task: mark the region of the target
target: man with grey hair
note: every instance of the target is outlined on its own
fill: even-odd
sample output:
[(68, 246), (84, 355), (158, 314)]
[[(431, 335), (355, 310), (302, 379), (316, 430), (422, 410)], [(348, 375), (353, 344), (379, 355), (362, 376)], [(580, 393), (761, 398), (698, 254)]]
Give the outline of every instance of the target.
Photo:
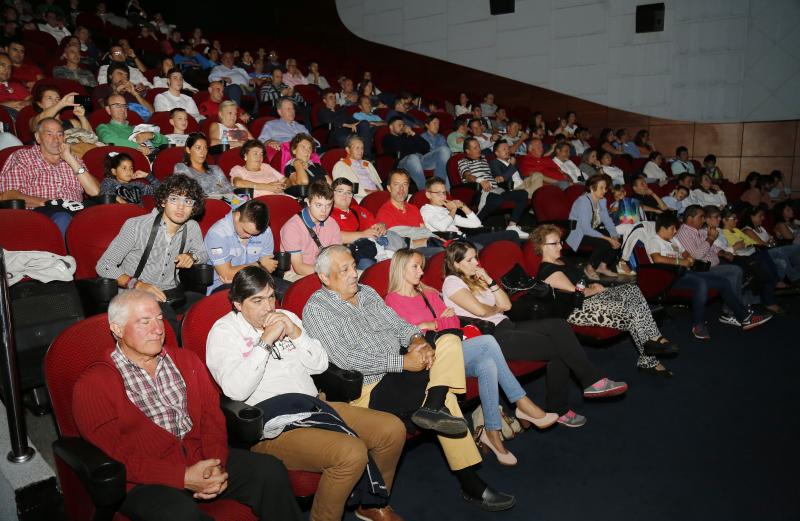
[(98, 180), (90, 174), (81, 160), (73, 155), (69, 145), (64, 142), (64, 132), (60, 121), (53, 118), (44, 118), (38, 123), (35, 135), (36, 145), (18, 150), (11, 154), (0, 172), (0, 200), (23, 199), (27, 208), (39, 209), (50, 217), (64, 234), (72, 216), (72, 212), (83, 205), (72, 205), (81, 202), (85, 193), (89, 196), (97, 196), (100, 190)]
[(286, 470), (281, 462), (272, 456), (228, 448), (225, 421), (219, 406), (219, 395), (203, 364), (193, 352), (164, 345), (165, 329), (159, 304), (151, 293), (134, 289), (122, 293), (112, 300), (108, 313), (110, 328), (117, 344), (80, 375), (74, 389), (73, 413), (80, 435), (117, 461), (125, 465), (128, 493), (119, 511), (132, 519), (167, 521), (178, 519), (211, 520), (200, 508), (198, 501), (233, 500), (248, 506), (260, 518), (300, 520), (302, 516), (294, 499)]
[(481, 480), (474, 467), (482, 461), (454, 395), (465, 393), (464, 361), (460, 337), (453, 334), (443, 334), (436, 339), (435, 351), (418, 329), (400, 318), (371, 287), (359, 284), (355, 260), (346, 246), (334, 245), (321, 249), (314, 268), (324, 286), (310, 297), (303, 311), (303, 325), (310, 336), (319, 340), (333, 363), (341, 368), (360, 371), (365, 376), (361, 397), (351, 404), (391, 413), (400, 417), (412, 433), (417, 427), (436, 432), (449, 466), (459, 480), (463, 498), (486, 510), (505, 510), (516, 504), (513, 496), (496, 491)]
[(281, 97), (276, 104), (276, 107), (279, 119), (268, 121), (264, 126), (258, 138), (262, 142), (267, 146), (279, 150), (282, 143), (286, 143), (292, 140), (293, 137), (300, 133), (311, 134), (305, 126), (295, 121), (296, 113), (296, 108), (293, 100), (286, 97)]

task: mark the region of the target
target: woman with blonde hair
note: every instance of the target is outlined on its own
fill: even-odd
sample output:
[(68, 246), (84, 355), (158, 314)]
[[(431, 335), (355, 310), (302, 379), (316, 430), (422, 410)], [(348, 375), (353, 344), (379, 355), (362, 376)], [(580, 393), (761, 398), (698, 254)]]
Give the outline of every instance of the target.
[[(525, 391), (511, 372), (495, 338), (490, 335), (479, 335), (463, 340), (462, 344), (464, 356), (465, 374), (469, 377), (477, 377), (479, 381), (479, 391), (485, 422), (484, 429), (477, 433), (480, 443), (494, 452), (501, 464), (509, 466), (517, 463), (516, 457), (503, 446), (501, 433), (502, 421), (499, 401), (498, 384), (509, 400), (517, 405), (515, 415), (519, 418), (528, 421), (541, 429), (551, 426), (558, 420), (558, 414), (546, 413), (527, 397)], [(405, 248), (395, 251), (391, 261), (388, 292), (385, 301), (401, 318), (430, 334), (453, 330), (460, 334), (460, 322), (453, 309), (445, 306), (437, 291), (421, 283), (425, 261), (424, 256), (415, 250)]]
[(241, 123), (237, 122), (237, 116), (238, 107), (235, 101), (227, 100), (220, 103), (218, 113), (219, 121), (211, 123), (209, 130), (209, 135), (211, 139), (210, 147), (222, 144), (226, 141), (230, 148), (236, 148), (242, 146), (246, 141), (254, 139), (252, 135), (246, 127)]

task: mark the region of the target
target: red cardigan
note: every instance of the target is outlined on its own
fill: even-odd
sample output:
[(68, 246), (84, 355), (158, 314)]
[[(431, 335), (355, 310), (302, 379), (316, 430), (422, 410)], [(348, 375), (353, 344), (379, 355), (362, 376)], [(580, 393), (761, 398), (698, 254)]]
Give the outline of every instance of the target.
[(81, 436), (102, 450), (109, 456), (125, 465), (129, 489), (138, 484), (158, 484), (183, 489), (185, 469), (200, 460), (218, 458), (226, 465), (228, 451), (225, 421), (219, 405), (219, 395), (203, 364), (194, 353), (181, 349), (165, 348), (185, 380), (188, 397), (188, 410), (194, 426), (181, 440), (155, 424), (128, 399), (121, 375), (110, 357), (111, 351), (106, 352), (101, 360), (90, 366), (79, 378), (73, 390), (73, 414)]

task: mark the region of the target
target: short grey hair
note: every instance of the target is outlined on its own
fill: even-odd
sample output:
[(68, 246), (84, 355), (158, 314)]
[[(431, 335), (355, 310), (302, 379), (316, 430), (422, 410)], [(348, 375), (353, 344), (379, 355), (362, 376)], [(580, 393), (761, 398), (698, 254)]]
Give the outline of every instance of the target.
[(341, 253), (346, 253), (351, 255), (349, 248), (340, 244), (333, 245), (327, 246), (320, 251), (315, 262), (314, 268), (317, 275), (321, 275), (330, 276), (331, 270), (331, 258), (334, 254)]
[(108, 319), (109, 325), (114, 324), (124, 327), (127, 323), (130, 312), (130, 304), (143, 299), (156, 300), (153, 294), (140, 289), (124, 290), (117, 294), (111, 301), (108, 307)]
[(292, 105), (293, 106), (295, 105), (294, 101), (290, 98), (284, 96), (279, 99), (277, 103), (277, 108), (279, 109), (283, 108), (284, 105), (288, 103)]
[(364, 141), (361, 137), (356, 134), (351, 134), (347, 139), (345, 143), (345, 147), (350, 148), (353, 142), (358, 141), (362, 143), (362, 145), (364, 145)]

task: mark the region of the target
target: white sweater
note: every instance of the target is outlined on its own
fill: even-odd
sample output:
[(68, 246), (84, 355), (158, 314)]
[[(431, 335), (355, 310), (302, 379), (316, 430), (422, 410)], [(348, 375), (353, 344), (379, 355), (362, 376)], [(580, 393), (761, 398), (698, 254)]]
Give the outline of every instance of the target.
[(269, 355), (266, 350), (255, 346), (260, 339), (263, 331), (256, 329), (248, 323), (242, 314), (231, 311), (214, 324), (207, 338), (206, 355), (206, 364), (215, 380), (229, 398), (242, 401), (253, 406), (269, 398), (286, 393), (300, 393), (316, 397), (318, 393), (311, 376), (324, 372), (328, 367), (328, 357), (319, 340), (309, 337), (302, 328), (301, 320), (294, 314), (285, 310), (279, 310), (292, 320), (302, 331), (301, 336), (290, 342), (276, 342), (274, 349), (278, 351), (281, 359)]
[(471, 228), (479, 228), (482, 224), (480, 220), (474, 212), (469, 213), (465, 218), (457, 214), (451, 217), (447, 208), (430, 204), (426, 204), (420, 210), (425, 226), (432, 231), (443, 231), (460, 232), (458, 227)]

